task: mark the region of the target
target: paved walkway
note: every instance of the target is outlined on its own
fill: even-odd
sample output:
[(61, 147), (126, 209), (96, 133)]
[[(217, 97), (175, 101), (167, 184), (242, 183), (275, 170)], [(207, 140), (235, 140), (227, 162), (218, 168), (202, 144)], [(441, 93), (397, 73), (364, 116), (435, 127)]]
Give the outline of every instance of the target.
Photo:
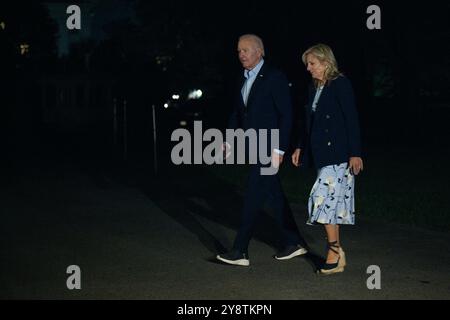
[[(224, 200), (224, 190), (208, 190), (208, 185), (201, 184), (203, 177), (175, 180), (176, 175), (162, 179), (132, 184), (93, 172), (89, 172), (69, 162), (62, 165), (56, 161), (43, 167), (27, 169), (3, 186), (1, 192), (1, 230), (0, 297), (6, 299), (266, 299), (450, 299), (450, 235), (400, 226), (389, 225), (359, 217), (357, 227), (344, 227), (342, 241), (347, 252), (348, 266), (344, 273), (326, 277), (314, 273), (315, 254), (324, 255), (324, 234), (322, 228), (305, 226), (305, 214), (301, 206), (293, 206), (298, 224), (313, 250), (312, 255), (281, 262), (274, 260), (272, 221), (270, 217), (263, 218), (250, 247), (251, 266), (247, 268), (223, 265), (215, 262), (214, 257), (217, 252), (231, 245), (238, 222), (239, 194), (229, 192)], [(68, 290), (66, 285), (68, 265), (78, 265), (81, 269), (81, 290)], [(381, 290), (369, 290), (366, 283), (369, 276), (366, 269), (372, 265), (380, 266), (381, 274)]]

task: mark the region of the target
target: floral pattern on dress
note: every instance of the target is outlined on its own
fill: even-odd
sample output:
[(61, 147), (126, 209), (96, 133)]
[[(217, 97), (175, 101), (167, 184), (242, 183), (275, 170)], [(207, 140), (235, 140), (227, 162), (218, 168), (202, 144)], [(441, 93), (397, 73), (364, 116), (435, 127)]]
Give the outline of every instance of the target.
[(307, 224), (313, 225), (316, 224), (345, 224), (352, 225), (355, 223), (354, 204), (354, 178), (348, 167), (348, 162), (336, 165), (325, 166), (318, 171), (318, 176), (312, 188), (308, 202), (308, 209), (309, 217)]

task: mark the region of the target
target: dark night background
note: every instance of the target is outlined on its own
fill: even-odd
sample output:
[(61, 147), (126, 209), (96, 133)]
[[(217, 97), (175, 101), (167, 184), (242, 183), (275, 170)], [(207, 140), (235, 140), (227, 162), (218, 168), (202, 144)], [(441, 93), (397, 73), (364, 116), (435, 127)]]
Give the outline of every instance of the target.
[[(85, 130), (92, 126), (98, 129), (101, 122), (109, 121), (112, 99), (127, 99), (131, 113), (147, 112), (154, 103), (160, 112), (162, 106), (174, 93), (183, 94), (194, 88), (201, 88), (210, 102), (205, 113), (209, 120), (219, 127), (223, 127), (231, 107), (228, 102), (230, 86), (240, 69), (236, 54), (236, 40), (242, 33), (257, 33), (264, 39), (268, 60), (286, 72), (292, 84), (292, 93), (297, 111), (304, 102), (309, 77), (300, 59), (302, 52), (311, 45), (320, 42), (329, 44), (334, 50), (341, 69), (352, 81), (357, 95), (365, 146), (391, 144), (406, 146), (443, 146), (449, 107), (449, 51), (448, 4), (427, 3), (414, 5), (401, 2), (377, 2), (382, 8), (382, 30), (366, 29), (366, 9), (371, 1), (349, 1), (344, 5), (337, 2), (308, 2), (300, 5), (291, 0), (267, 6), (257, 1), (229, 2), (197, 1), (113, 1), (81, 1), (82, 30), (69, 30), (65, 27), (67, 2), (61, 1), (3, 3), (1, 16), (6, 25), (1, 31), (3, 87), (5, 91), (3, 100), (5, 128), (10, 150), (17, 138), (27, 140), (47, 128), (66, 131)], [(29, 44), (29, 51), (21, 54), (20, 44)], [(81, 84), (88, 82), (91, 90), (86, 94)], [(137, 130), (139, 125), (131, 123), (129, 127)]]
[[(230, 103), (235, 78), (241, 70), (236, 51), (237, 38), (244, 33), (255, 33), (264, 40), (267, 61), (277, 66), (286, 73), (290, 82), (296, 117), (296, 131), (301, 124), (301, 110), (304, 104), (310, 77), (301, 61), (301, 53), (315, 43), (326, 43), (334, 50), (340, 69), (351, 79), (355, 91), (362, 133), (365, 169), (360, 179), (361, 205), (372, 218), (449, 233), (450, 229), (449, 183), (450, 137), (448, 130), (450, 118), (450, 3), (427, 1), (276, 1), (268, 3), (253, 1), (124, 1), (118, 0), (50, 1), (1, 1), (0, 6), (1, 134), (0, 171), (3, 197), (14, 202), (1, 214), (7, 216), (14, 206), (26, 203), (34, 185), (46, 189), (46, 182), (38, 182), (43, 171), (49, 176), (57, 176), (68, 182), (78, 173), (64, 171), (68, 163), (87, 175), (99, 186), (107, 189), (110, 182), (137, 187), (161, 208), (169, 212), (184, 210), (186, 197), (202, 195), (212, 200), (205, 192), (211, 180), (207, 174), (196, 172), (197, 168), (175, 168), (170, 163), (170, 134), (177, 127), (192, 127), (193, 120), (203, 120), (203, 126), (224, 129), (232, 107)], [(306, 179), (303, 186), (294, 186), (286, 179), (287, 195), (295, 202), (303, 203), (310, 187), (311, 173), (297, 173)], [(65, 26), (67, 16), (66, 7), (75, 3), (81, 7), (81, 30), (68, 30)], [(381, 30), (368, 30), (366, 9), (371, 3), (381, 7)], [(49, 191), (40, 203), (43, 212), (56, 201)], [(187, 219), (174, 214), (174, 218), (190, 230), (195, 230)], [(201, 90), (203, 94), (199, 99), (186, 99), (190, 90)], [(155, 154), (152, 106), (155, 106), (157, 141)], [(190, 183), (175, 183), (173, 169)], [(233, 185), (232, 171), (218, 169)], [(4, 247), (15, 240), (4, 235)], [(12, 297), (15, 292), (11, 289), (1, 296)], [(287, 175), (294, 169), (287, 163)], [(173, 198), (165, 198), (168, 193), (174, 193)], [(172, 98), (175, 94), (180, 96), (179, 101)], [(156, 158), (158, 174), (154, 173)], [(294, 194), (301, 189), (302, 196)], [(11, 228), (5, 223), (3, 229)]]

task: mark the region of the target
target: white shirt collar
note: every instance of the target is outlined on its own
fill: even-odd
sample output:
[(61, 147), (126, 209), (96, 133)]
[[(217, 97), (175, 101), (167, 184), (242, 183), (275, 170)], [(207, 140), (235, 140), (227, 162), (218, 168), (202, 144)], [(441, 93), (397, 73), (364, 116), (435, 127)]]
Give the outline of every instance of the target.
[(253, 69), (249, 70), (244, 70), (244, 76), (245, 78), (249, 78), (257, 75), (262, 67), (262, 66), (264, 63), (264, 59), (261, 59), (260, 61)]

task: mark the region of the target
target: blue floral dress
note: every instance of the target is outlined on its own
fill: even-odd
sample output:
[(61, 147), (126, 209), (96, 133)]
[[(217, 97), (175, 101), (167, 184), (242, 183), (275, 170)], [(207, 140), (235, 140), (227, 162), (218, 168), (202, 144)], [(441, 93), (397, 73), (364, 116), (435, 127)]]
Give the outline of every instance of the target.
[(354, 177), (349, 170), (347, 162), (336, 165), (330, 165), (319, 169), (317, 178), (310, 194), (308, 205), (309, 218), (307, 224), (313, 225), (318, 224), (343, 224), (352, 225), (355, 223), (354, 204)]

